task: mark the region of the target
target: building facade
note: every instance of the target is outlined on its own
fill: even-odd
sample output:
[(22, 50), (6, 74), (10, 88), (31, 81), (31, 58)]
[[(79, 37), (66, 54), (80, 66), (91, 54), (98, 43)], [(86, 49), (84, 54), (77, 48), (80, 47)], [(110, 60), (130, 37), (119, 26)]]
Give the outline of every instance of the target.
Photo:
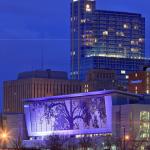
[(118, 88), (119, 86), (121, 90), (127, 90), (128, 80), (129, 76), (128, 75), (129, 73), (138, 71), (142, 71), (144, 66), (147, 66), (147, 64), (150, 64), (150, 59), (138, 59), (124, 58), (106, 57), (93, 56), (93, 57), (86, 58), (82, 60), (82, 67), (80, 76), (83, 80), (84, 78), (84, 77), (88, 72), (88, 70), (95, 69), (114, 70), (116, 75), (116, 79), (118, 83)]
[[(150, 105), (142, 104), (126, 104), (124, 105), (114, 105), (113, 108), (113, 117), (115, 121), (113, 125), (114, 136), (118, 137), (119, 136), (123, 136), (123, 131), (125, 128), (125, 134), (129, 136), (131, 141), (134, 135), (135, 140), (142, 137), (143, 138), (149, 139), (150, 137), (150, 128), (149, 130), (150, 122)], [(120, 132), (120, 135), (119, 134)]]
[[(45, 97), (49, 96), (62, 95), (68, 94), (85, 92), (94, 91), (115, 89), (117, 88), (116, 81), (116, 76), (114, 72), (115, 71), (102, 69), (98, 70), (91, 70), (87, 73), (87, 77), (85, 81), (73, 80), (68, 80), (67, 75), (67, 74), (63, 72), (57, 71), (54, 72), (49, 70), (43, 71), (36, 71), (19, 73), (18, 78), (17, 80), (4, 81), (3, 89), (4, 93), (3, 108), (4, 113), (23, 113), (23, 99), (32, 98)], [(109, 81), (109, 86), (108, 84)]]
[[(83, 93), (76, 94), (46, 97), (35, 99), (29, 99), (25, 100), (24, 106), (26, 122), (27, 127), (28, 135), (33, 141), (37, 141), (45, 138), (50, 135), (74, 136), (77, 138), (81, 138), (85, 136), (95, 137), (111, 135), (117, 139), (122, 139), (124, 136), (124, 134), (129, 136), (131, 141), (132, 135), (136, 135), (136, 141), (142, 140), (149, 139), (150, 135), (150, 102), (144, 99), (144, 96), (130, 93), (113, 90), (108, 91), (102, 91)], [(124, 131), (124, 127), (125, 129), (125, 134)]]
[(85, 83), (85, 88), (84, 86), (85, 92), (87, 92), (96, 91), (117, 89), (119, 88), (118, 85), (116, 78), (116, 75), (114, 70), (98, 69), (93, 69), (91, 70), (87, 73)]
[[(64, 79), (64, 72), (62, 76), (62, 78), (58, 71), (57, 74), (57, 78), (54, 76), (48, 76), (47, 71), (34, 71), (21, 74), (20, 73), (17, 80), (5, 81), (3, 87), (4, 91), (4, 95), (3, 108), (4, 113), (23, 113), (23, 99), (29, 98), (33, 98), (51, 96), (65, 94), (75, 93), (79, 93), (85, 90), (82, 89), (83, 85), (84, 84), (80, 81), (76, 80), (68, 80), (66, 75)], [(59, 75), (59, 79), (58, 77)]]
[[(23, 140), (22, 145), (27, 148), (43, 148), (46, 144), (47, 137), (51, 135), (56, 135), (64, 137), (74, 137), (75, 143), (79, 146), (80, 139), (82, 140), (83, 137), (87, 137), (98, 139), (97, 141), (100, 145), (97, 145), (100, 150), (105, 148), (101, 146), (100, 141), (105, 143), (107, 138), (108, 141), (107, 136), (111, 136), (115, 139), (123, 139), (124, 136), (128, 136), (130, 140), (137, 140), (138, 143), (141, 139), (147, 141), (143, 144), (149, 144), (150, 136), (150, 106), (149, 95), (141, 95), (125, 92), (113, 90), (106, 90), (102, 91), (83, 93), (74, 94), (55, 96), (44, 97), (38, 98), (31, 98), (24, 100), (24, 113), (4, 113), (2, 116), (3, 129), (7, 129), (7, 135), (9, 138), (5, 146), (8, 148), (16, 148), (14, 144), (19, 142), (19, 140)], [(136, 136), (132, 139), (134, 134)], [(129, 143), (126, 147), (130, 146)], [(91, 142), (96, 142), (95, 140)]]
[[(121, 77), (119, 72), (126, 69), (128, 72), (133, 71), (138, 69), (137, 65), (132, 65), (133, 61), (141, 65), (145, 62), (144, 58), (145, 54), (145, 19), (141, 14), (120, 12), (107, 11), (97, 10), (96, 7), (96, 0), (72, 0), (71, 5), (71, 79), (79, 79), (84, 80), (87, 72), (89, 68), (98, 69), (105, 69), (110, 68), (115, 70), (118, 76), (119, 80), (125, 77)], [(97, 63), (97, 66), (95, 66), (95, 62), (91, 62), (92, 58), (94, 61), (101, 60), (101, 61)], [(117, 61), (122, 61), (122, 64), (115, 65)], [(111, 66), (106, 66), (111, 60), (112, 62)], [(124, 65), (125, 61), (126, 67), (122, 67), (120, 69), (120, 65)], [(135, 60), (129, 60), (133, 58)], [(130, 67), (126, 66), (130, 64)]]
[(129, 74), (128, 90), (131, 92), (138, 94), (150, 94), (150, 71), (142, 71), (138, 72), (134, 72)]

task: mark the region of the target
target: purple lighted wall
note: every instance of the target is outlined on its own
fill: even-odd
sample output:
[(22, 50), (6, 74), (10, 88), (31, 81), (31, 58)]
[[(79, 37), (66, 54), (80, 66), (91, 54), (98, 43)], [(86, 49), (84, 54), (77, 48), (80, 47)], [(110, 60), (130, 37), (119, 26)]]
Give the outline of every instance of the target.
[(88, 134), (107, 133), (111, 133), (112, 131), (112, 97), (108, 95), (106, 96), (100, 94), (93, 95), (95, 94), (87, 96), (83, 96), (85, 95), (79, 97), (75, 96), (70, 98), (67, 96), (61, 97), (61, 99), (58, 98), (54, 100), (46, 100), (42, 101), (38, 99), (33, 101), (29, 101), (25, 103), (24, 107), (26, 119), (26, 122), (29, 136), (46, 136), (52, 134), (68, 134), (72, 135), (83, 134)]

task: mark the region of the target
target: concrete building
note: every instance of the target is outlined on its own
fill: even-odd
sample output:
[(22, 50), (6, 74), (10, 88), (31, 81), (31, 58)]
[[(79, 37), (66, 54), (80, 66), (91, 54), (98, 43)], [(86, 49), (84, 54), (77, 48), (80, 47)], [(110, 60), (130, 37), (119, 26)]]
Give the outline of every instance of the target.
[(129, 74), (129, 77), (128, 90), (133, 93), (140, 94), (150, 94), (150, 73), (149, 69), (148, 69), (144, 71), (134, 72)]
[(145, 138), (149, 138), (150, 136), (150, 128), (149, 130), (150, 122), (150, 105), (142, 104), (127, 104), (123, 105), (119, 105), (113, 106), (113, 110), (114, 122), (113, 129), (115, 132), (114, 131), (114, 136), (118, 137), (120, 132), (123, 137), (124, 132), (123, 134), (124, 127), (125, 129), (126, 135), (129, 135), (130, 137), (134, 135), (137, 138), (141, 138), (139, 137)]
[[(123, 139), (124, 136), (129, 136), (130, 140), (138, 140), (136, 141), (145, 140), (149, 140), (150, 134), (150, 105), (149, 96), (140, 95), (124, 92), (113, 90), (108, 90), (102, 91), (83, 93), (66, 95), (46, 97), (35, 99), (27, 99), (24, 104), (26, 123), (28, 135), (32, 140), (28, 143), (38, 142), (45, 137), (45, 138), (50, 135), (61, 135), (74, 136), (77, 138), (81, 138), (86, 135), (91, 137), (112, 135), (115, 139)], [(133, 136), (131, 135), (136, 135), (135, 139), (131, 139)]]
[(92, 70), (91, 70), (87, 73), (85, 83), (85, 92), (97, 91), (106, 90), (110, 90), (114, 89), (113, 90), (118, 88), (116, 77), (115, 71), (111, 70), (101, 69), (94, 69)]
[(49, 71), (45, 70), (47, 71), (37, 71), (20, 73), (17, 80), (5, 81), (4, 84), (4, 88), (3, 86), (4, 92), (3, 109), (4, 113), (23, 113), (23, 99), (50, 96), (75, 93), (79, 93), (85, 90), (83, 88), (82, 90), (83, 84), (81, 81), (75, 80), (68, 80), (67, 75), (67, 74), (63, 72), (63, 73), (58, 71), (58, 72)]

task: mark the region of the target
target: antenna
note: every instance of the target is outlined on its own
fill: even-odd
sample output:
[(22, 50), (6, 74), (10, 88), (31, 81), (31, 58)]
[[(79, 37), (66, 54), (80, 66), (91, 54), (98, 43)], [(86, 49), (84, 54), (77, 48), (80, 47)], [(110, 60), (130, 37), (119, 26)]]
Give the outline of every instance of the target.
[(41, 52), (41, 70), (44, 70), (44, 49), (42, 47)]

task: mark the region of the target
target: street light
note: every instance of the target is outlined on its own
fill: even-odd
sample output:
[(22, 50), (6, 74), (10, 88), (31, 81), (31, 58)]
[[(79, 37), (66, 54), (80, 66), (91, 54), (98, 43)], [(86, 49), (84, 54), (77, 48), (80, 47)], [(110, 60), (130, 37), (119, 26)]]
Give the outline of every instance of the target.
[(10, 138), (10, 133), (5, 129), (6, 130), (1, 130), (0, 135), (1, 146), (4, 148), (5, 148)]
[(128, 135), (126, 135), (126, 130), (124, 126), (123, 127), (123, 150), (126, 150), (126, 140), (127, 142), (130, 138), (130, 136)]
[(126, 133), (124, 125), (123, 127), (123, 150), (125, 150), (126, 149), (125, 144), (125, 135)]
[(130, 138), (129, 135), (125, 135), (125, 139), (127, 142)]
[(3, 141), (7, 141), (9, 136), (8, 137), (8, 132), (6, 130), (1, 133), (1, 138)]

